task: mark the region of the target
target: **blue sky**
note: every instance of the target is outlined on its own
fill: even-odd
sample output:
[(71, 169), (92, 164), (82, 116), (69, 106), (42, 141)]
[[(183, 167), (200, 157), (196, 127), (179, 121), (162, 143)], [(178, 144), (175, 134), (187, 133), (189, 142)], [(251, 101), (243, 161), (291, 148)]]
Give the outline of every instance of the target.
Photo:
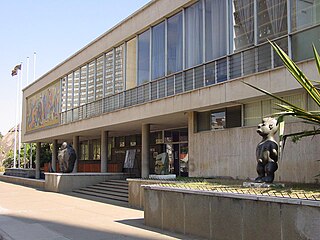
[(26, 86), (26, 67), (27, 57), (29, 57), (29, 84), (33, 79), (33, 53), (36, 52), (36, 71), (35, 78), (38, 78), (63, 61), (77, 51), (118, 23), (149, 2), (149, 0), (41, 0), (0, 0), (0, 7), (0, 106), (0, 132), (4, 135), (15, 125), (16, 113), (17, 78), (11, 77), (11, 71), (18, 63), (23, 62), (22, 77), (23, 75), (23, 86)]

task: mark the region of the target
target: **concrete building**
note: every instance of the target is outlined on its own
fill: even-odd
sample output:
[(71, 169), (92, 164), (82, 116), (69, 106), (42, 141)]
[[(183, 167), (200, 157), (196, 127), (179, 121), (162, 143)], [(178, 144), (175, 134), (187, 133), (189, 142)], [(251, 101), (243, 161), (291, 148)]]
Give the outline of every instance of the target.
[[(271, 39), (281, 46), (299, 65), (311, 79), (319, 79), (313, 58), (312, 43), (319, 47), (320, 25), (320, 0), (278, 0), (274, 1), (258, 0), (154, 0), (90, 43), (23, 90), (23, 101), (22, 142), (37, 143), (39, 148), (41, 142), (53, 143), (53, 150), (64, 141), (72, 143), (79, 156), (75, 171), (82, 172), (131, 172), (140, 177), (145, 177), (154, 172), (155, 155), (168, 152), (171, 172), (181, 176), (202, 177), (226, 176), (243, 179), (256, 177), (255, 148), (260, 139), (255, 130), (262, 117), (276, 111), (273, 100), (244, 85), (243, 81), (256, 85), (279, 95), (292, 102), (308, 109), (316, 109), (316, 105), (308, 97), (283, 66), (266, 39)], [(316, 138), (303, 140), (296, 145), (288, 141), (276, 173), (276, 181), (307, 182), (316, 182), (319, 169), (320, 150)], [(304, 129), (309, 126), (293, 119), (287, 124), (286, 133)], [(52, 161), (56, 160), (55, 150)]]

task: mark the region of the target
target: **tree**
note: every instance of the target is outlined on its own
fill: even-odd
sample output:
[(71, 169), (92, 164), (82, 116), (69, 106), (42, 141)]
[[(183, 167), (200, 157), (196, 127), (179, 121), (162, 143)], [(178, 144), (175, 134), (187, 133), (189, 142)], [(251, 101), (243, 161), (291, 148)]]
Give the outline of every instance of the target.
[(0, 131), (0, 139), (4, 138), (3, 137), (2, 133)]
[[(51, 160), (52, 153), (51, 152), (50, 144), (48, 143), (43, 143), (41, 144), (40, 153), (40, 167), (43, 167), (45, 162), (50, 162)], [(35, 144), (27, 144), (26, 147), (26, 163), (28, 167), (29, 165), (31, 154), (31, 148), (32, 146), (32, 151), (33, 167), (35, 167), (36, 152), (36, 148)], [(13, 167), (14, 161), (14, 151), (11, 149), (7, 154), (5, 159), (3, 161), (3, 166), (7, 168), (9, 168)], [(23, 168), (24, 166), (24, 147), (22, 147), (20, 151), (20, 159), (21, 159), (20, 163), (20, 167)], [(19, 150), (17, 150), (17, 157), (19, 153)]]

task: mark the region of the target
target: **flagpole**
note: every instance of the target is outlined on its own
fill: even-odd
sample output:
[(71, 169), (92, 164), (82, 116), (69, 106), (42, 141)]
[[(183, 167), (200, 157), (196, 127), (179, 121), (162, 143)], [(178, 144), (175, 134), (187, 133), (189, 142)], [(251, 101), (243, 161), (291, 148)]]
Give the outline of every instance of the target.
[(13, 168), (16, 168), (16, 161), (17, 153), (16, 155), (17, 147), (17, 130), (18, 114), (18, 109), (19, 95), (18, 97), (19, 89), (18, 91), (19, 87), (19, 81), (17, 81), (17, 85), (16, 100), (16, 110), (15, 123), (14, 140), (14, 159)]
[[(26, 70), (26, 85), (28, 85), (29, 77), (29, 57), (27, 57)], [(26, 169), (26, 149), (27, 151), (26, 147), (26, 143), (24, 143), (24, 169)]]
[(20, 64), (21, 67), (20, 68), (19, 80), (20, 84), (19, 93), (19, 142), (18, 147), (19, 145), (18, 154), (18, 168), (22, 167), (21, 166), (21, 132), (22, 114), (22, 78), (23, 74), (22, 69), (22, 61)]
[[(33, 83), (35, 80), (36, 64), (36, 52), (34, 52), (33, 59)], [(33, 152), (32, 147), (32, 143), (30, 143), (30, 166), (28, 167), (32, 168), (32, 163), (33, 159), (32, 152)]]

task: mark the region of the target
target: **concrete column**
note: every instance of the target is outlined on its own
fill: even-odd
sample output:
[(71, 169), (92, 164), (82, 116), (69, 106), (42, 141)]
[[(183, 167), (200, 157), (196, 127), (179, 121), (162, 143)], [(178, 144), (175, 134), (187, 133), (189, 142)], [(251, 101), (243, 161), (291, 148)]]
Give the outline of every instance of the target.
[(108, 150), (108, 131), (104, 131), (104, 129), (101, 133), (101, 172), (103, 173), (107, 172), (107, 168)]
[(80, 152), (79, 136), (73, 136), (73, 147), (76, 153), (76, 159), (74, 167), (73, 172), (74, 173), (78, 172), (78, 164)]
[(40, 179), (40, 154), (41, 144), (42, 143), (38, 142), (36, 144), (36, 163), (35, 161), (36, 169), (36, 179)]
[(142, 127), (142, 143), (141, 162), (141, 177), (144, 178), (148, 178), (149, 176), (149, 164), (150, 146), (150, 124), (143, 124)]
[(58, 143), (56, 139), (54, 139), (52, 145), (53, 143), (52, 150), (52, 154), (51, 167), (53, 172), (56, 172), (57, 155), (57, 151)]

